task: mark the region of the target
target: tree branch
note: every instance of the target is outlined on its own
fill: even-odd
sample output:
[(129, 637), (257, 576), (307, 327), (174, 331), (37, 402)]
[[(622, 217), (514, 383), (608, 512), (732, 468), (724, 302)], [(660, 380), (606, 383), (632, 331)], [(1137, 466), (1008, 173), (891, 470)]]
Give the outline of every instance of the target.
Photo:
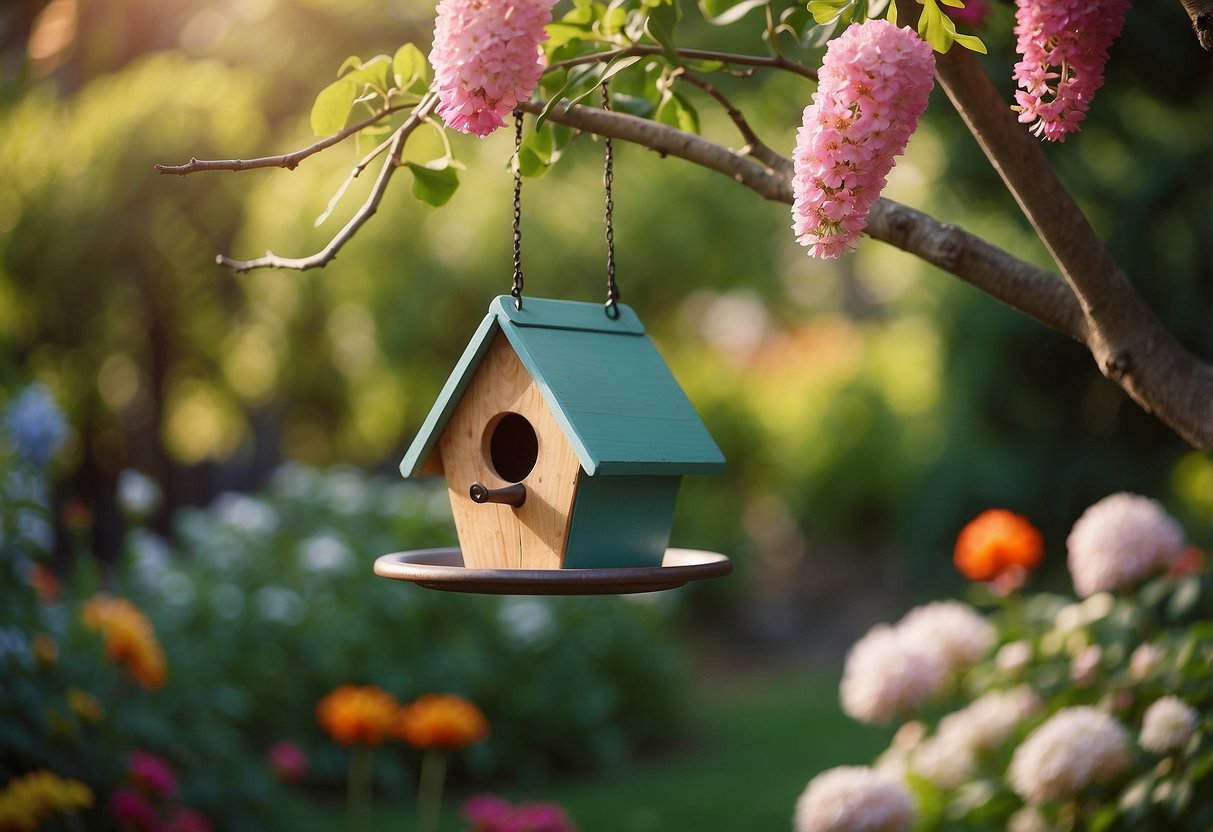
[(750, 126), (743, 113), (733, 105), (731, 101), (712, 84), (693, 73), (683, 69), (680, 75), (683, 79), (702, 90), (718, 102), (726, 112), (747, 144), (741, 151), (772, 169), (778, 169), (781, 163), (786, 161), (762, 141)]
[(1088, 328), (1085, 342), (1104, 375), (1116, 382), (1148, 412), (1152, 412), (1198, 449), (1213, 449), (1213, 367), (1188, 352), (1170, 334), (1142, 300), (1100, 240), (1044, 156), (1037, 141), (1019, 124), (973, 55), (963, 48), (956, 47), (937, 59), (937, 74), (948, 96), (1053, 257), (1077, 297)]
[(238, 171), (269, 167), (280, 167), (292, 170), (303, 160), (342, 141), (358, 132), (407, 107), (407, 105), (398, 105), (385, 108), (364, 120), (305, 148), (286, 154), (243, 160), (200, 160), (193, 158), (187, 163), (179, 165), (155, 164), (154, 169), (161, 174), (173, 174), (182, 176), (201, 171)]
[(1213, 51), (1213, 0), (1179, 0), (1189, 17), (1201, 47), (1207, 51)]
[[(759, 67), (779, 69), (816, 81), (818, 76), (816, 71), (788, 59), (781, 55), (771, 56), (755, 56), (704, 50), (676, 48), (675, 53), (680, 57), (694, 60), (717, 61), (730, 65)], [(644, 56), (661, 56), (666, 54), (665, 49), (659, 46), (637, 45), (625, 48), (595, 53), (555, 63), (548, 67), (545, 72), (599, 62), (608, 62), (619, 57)]]
[[(941, 223), (929, 215), (881, 197), (875, 204), (869, 216), (867, 233), (951, 273), (1045, 325), (1080, 342), (1086, 341), (1085, 320), (1072, 291), (1053, 274), (1026, 262), (953, 225)], [(607, 112), (595, 108), (558, 104), (550, 110), (548, 118), (556, 123), (642, 145), (661, 154), (675, 156), (723, 174), (769, 200), (792, 204), (792, 162), (775, 154), (769, 166), (699, 136), (648, 120), (617, 112)], [(544, 103), (531, 101), (522, 107), (533, 114), (543, 111)]]
[(216, 258), (216, 263), (239, 272), (260, 268), (272, 268), (306, 270), (322, 266), (334, 259), (342, 248), (368, 219), (375, 214), (386, 190), (392, 175), (401, 164), (401, 155), (407, 138), (426, 118), (438, 101), (436, 94), (429, 93), (417, 105), (406, 121), (398, 127), (391, 140), (387, 156), (371, 191), (364, 203), (345, 225), (322, 250), (310, 256), (301, 258), (283, 258), (268, 250), (264, 257), (248, 260), (237, 260), (220, 254)]

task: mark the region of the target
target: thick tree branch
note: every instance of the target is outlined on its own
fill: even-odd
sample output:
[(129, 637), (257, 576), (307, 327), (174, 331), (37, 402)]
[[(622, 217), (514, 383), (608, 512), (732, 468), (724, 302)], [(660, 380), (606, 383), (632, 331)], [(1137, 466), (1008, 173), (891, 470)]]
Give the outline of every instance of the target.
[(437, 96), (430, 93), (417, 104), (412, 114), (393, 134), (386, 159), (367, 199), (347, 223), (322, 250), (310, 256), (301, 258), (285, 258), (268, 251), (264, 257), (248, 260), (238, 260), (222, 255), (215, 257), (218, 264), (240, 272), (261, 268), (274, 268), (298, 270), (305, 270), (322, 266), (335, 258), (341, 249), (367, 220), (375, 214), (391, 179), (392, 175), (401, 164), (401, 155), (407, 138), (426, 118), (437, 102)]
[[(868, 234), (914, 255), (953, 274), (1051, 328), (1083, 343), (1086, 339), (1085, 324), (1081, 310), (1071, 290), (1053, 274), (1021, 260), (956, 226), (944, 224), (924, 213), (884, 198), (877, 201), (869, 215)], [(791, 162), (775, 153), (772, 166), (760, 164), (742, 152), (730, 150), (704, 138), (659, 123), (616, 112), (607, 112), (594, 108), (559, 104), (551, 109), (548, 119), (578, 129), (643, 145), (663, 155), (676, 156), (725, 175), (767, 199), (791, 204)], [(543, 102), (530, 102), (523, 107), (534, 114), (543, 110)]]
[(1007, 103), (1002, 100), (973, 54), (957, 46), (937, 59), (937, 72), (946, 93), (1059, 266), (1078, 299), (1087, 323), (1086, 343), (1102, 372), (1126, 390), (1144, 409), (1155, 414), (1194, 446), (1213, 450), (1213, 367), (1189, 353), (1173, 338), (1132, 287), (1042, 153), (1039, 143), (1014, 117)]
[(358, 132), (407, 107), (406, 105), (396, 105), (379, 111), (368, 118), (312, 145), (290, 153), (246, 160), (200, 160), (193, 158), (187, 163), (179, 165), (155, 164), (154, 169), (161, 174), (173, 174), (182, 176), (201, 171), (238, 171), (269, 167), (280, 167), (292, 170), (303, 160), (342, 141)]
[(1207, 51), (1213, 51), (1213, 0), (1180, 0), (1180, 1), (1189, 17), (1200, 44)]

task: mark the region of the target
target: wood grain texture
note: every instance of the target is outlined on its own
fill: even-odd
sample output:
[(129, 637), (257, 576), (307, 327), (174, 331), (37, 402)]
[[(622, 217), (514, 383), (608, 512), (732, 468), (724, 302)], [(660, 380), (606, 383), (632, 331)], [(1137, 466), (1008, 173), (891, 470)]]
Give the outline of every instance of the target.
[[(438, 445), (461, 547), (469, 568), (557, 569), (561, 568), (581, 466), (559, 424), (555, 421), (538, 388), (504, 336), (496, 334), (441, 434)], [(531, 423), (538, 440), (538, 456), (532, 472), (522, 480), (527, 489), (526, 504), (516, 509), (507, 505), (473, 503), (467, 491), (476, 480), (493, 489), (510, 484), (493, 470), (487, 450), (486, 429), (500, 413), (519, 413)]]

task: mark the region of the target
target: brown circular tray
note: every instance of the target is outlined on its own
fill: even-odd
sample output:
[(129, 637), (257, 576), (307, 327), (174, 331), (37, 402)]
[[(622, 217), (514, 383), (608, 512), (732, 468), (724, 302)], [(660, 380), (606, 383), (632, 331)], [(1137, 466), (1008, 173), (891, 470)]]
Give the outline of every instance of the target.
[(477, 569), (465, 567), (461, 551), (457, 547), (408, 551), (384, 555), (375, 560), (374, 571), (378, 576), (411, 582), (430, 589), (471, 593), (517, 595), (578, 595), (638, 593), (677, 588), (690, 581), (722, 577), (732, 572), (732, 562), (723, 554), (697, 550), (668, 549), (659, 567), (534, 570), (530, 569)]

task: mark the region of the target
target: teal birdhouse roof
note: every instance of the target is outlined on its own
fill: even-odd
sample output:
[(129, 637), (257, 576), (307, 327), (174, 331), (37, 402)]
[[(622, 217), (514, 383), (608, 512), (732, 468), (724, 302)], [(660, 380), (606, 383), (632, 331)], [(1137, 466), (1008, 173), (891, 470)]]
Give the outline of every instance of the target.
[(400, 469), (405, 478), (418, 475), (438, 444), (438, 440), (498, 332), (503, 333), (533, 380), (588, 475), (715, 473), (723, 468), (725, 459), (631, 308), (620, 304), (618, 319), (609, 319), (600, 304), (526, 298), (520, 311), (509, 296), (495, 298), (402, 461)]

